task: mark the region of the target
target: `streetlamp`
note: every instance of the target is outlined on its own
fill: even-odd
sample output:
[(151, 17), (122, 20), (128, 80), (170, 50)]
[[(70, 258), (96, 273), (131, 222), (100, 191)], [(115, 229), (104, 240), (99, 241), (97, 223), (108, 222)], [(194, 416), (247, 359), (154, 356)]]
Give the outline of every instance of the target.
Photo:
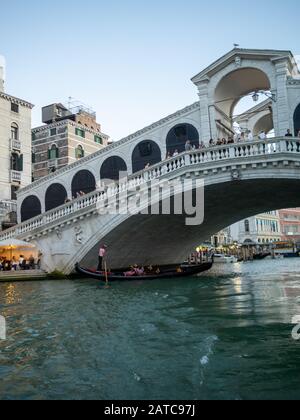
[(252, 94), (252, 98), (254, 102), (258, 102), (259, 100), (259, 95), (262, 94), (269, 98), (270, 99), (274, 102), (277, 102), (276, 94), (275, 93), (271, 93), (264, 91), (255, 91), (253, 95)]

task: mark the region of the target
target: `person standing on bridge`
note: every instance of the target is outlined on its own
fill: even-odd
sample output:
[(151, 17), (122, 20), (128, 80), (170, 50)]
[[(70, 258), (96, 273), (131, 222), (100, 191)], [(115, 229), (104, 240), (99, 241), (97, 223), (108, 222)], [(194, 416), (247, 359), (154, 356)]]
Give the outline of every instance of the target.
[(97, 270), (98, 272), (103, 271), (103, 260), (106, 255), (107, 251), (107, 246), (102, 244), (99, 250), (99, 257), (98, 266)]

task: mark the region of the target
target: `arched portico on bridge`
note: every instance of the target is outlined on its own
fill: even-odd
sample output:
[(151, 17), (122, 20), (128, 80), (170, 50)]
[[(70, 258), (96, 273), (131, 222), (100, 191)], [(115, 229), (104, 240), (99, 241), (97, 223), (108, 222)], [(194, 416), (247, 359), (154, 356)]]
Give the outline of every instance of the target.
[(40, 201), (38, 197), (33, 195), (30, 196), (24, 199), (21, 206), (21, 221), (24, 222), (33, 218), (41, 214), (42, 212), (42, 206)]
[(102, 163), (102, 165), (100, 171), (100, 177), (101, 181), (110, 180), (114, 181), (118, 181), (120, 178), (120, 176), (124, 175), (128, 171), (126, 163), (121, 157), (117, 156), (112, 156), (108, 158)]
[(95, 191), (96, 187), (96, 180), (93, 174), (88, 170), (82, 170), (78, 172), (77, 172), (72, 181), (72, 197), (75, 197), (82, 192), (86, 194)]
[(162, 161), (162, 154), (158, 144), (151, 140), (145, 140), (137, 144), (132, 154), (132, 172), (135, 173), (140, 171), (144, 169), (148, 165), (154, 165)]
[(67, 191), (63, 185), (58, 183), (53, 183), (47, 190), (45, 196), (45, 210), (48, 211), (63, 205), (68, 197)]
[(185, 145), (187, 141), (191, 142), (192, 146), (196, 146), (198, 149), (199, 143), (199, 133), (197, 129), (191, 124), (187, 123), (183, 123), (177, 125), (170, 130), (167, 136), (166, 142), (167, 148), (167, 152), (173, 154), (177, 149), (177, 152), (182, 153), (185, 149)]

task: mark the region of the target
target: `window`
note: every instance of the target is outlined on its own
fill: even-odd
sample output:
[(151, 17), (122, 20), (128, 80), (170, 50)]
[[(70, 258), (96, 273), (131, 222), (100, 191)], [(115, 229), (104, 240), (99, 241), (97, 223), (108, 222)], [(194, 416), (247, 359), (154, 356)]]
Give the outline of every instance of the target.
[(13, 153), (11, 157), (11, 169), (14, 171), (22, 172), (23, 170), (23, 155), (19, 155), (18, 153)]
[(250, 225), (249, 220), (246, 220), (245, 223), (245, 231), (246, 233), (250, 233)]
[(35, 164), (36, 162), (36, 156), (34, 152), (32, 152), (32, 163)]
[(54, 160), (59, 158), (59, 150), (57, 146), (55, 145), (51, 145), (53, 146), (49, 149), (48, 154), (48, 159), (50, 160)]
[(82, 146), (80, 144), (75, 150), (75, 155), (76, 159), (80, 159), (84, 157), (84, 150)]
[(11, 186), (11, 200), (17, 200), (17, 193), (20, 188), (19, 186), (13, 186), (15, 185)]
[(103, 141), (101, 137), (96, 135), (95, 134), (94, 140), (95, 138), (95, 142), (98, 144), (101, 144), (102, 146), (103, 142)]
[(15, 103), (11, 103), (11, 111), (17, 113), (19, 113), (19, 105)]
[(58, 129), (54, 128), (50, 130), (50, 135), (51, 137), (56, 135), (57, 134), (57, 130)]
[(16, 123), (12, 123), (11, 128), (11, 139), (14, 140), (19, 140), (19, 129), (17, 124)]
[(75, 129), (75, 133), (78, 137), (79, 136), (83, 138), (85, 138), (85, 131), (81, 129), (77, 128)]

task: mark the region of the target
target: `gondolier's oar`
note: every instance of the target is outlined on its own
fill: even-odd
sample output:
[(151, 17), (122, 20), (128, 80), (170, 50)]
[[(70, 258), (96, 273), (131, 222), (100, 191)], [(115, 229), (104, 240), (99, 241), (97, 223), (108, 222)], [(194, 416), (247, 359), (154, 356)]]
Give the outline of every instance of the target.
[(109, 285), (108, 278), (107, 265), (106, 260), (104, 264), (105, 264), (105, 272), (106, 284), (107, 288)]

